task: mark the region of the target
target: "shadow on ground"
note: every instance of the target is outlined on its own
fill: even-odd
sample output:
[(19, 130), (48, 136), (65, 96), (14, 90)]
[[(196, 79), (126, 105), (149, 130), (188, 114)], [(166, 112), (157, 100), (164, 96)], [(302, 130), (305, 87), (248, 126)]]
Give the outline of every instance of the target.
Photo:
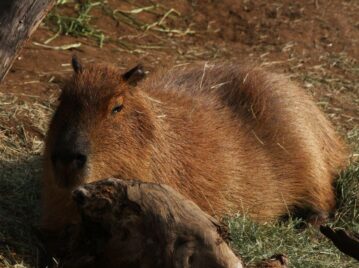
[(38, 255), (37, 240), (33, 228), (37, 224), (39, 216), (40, 183), (41, 169), (41, 157), (33, 157), (20, 162), (0, 162), (0, 252), (4, 255), (0, 255), (0, 266), (18, 263), (20, 258), (28, 264), (35, 265), (34, 261)]

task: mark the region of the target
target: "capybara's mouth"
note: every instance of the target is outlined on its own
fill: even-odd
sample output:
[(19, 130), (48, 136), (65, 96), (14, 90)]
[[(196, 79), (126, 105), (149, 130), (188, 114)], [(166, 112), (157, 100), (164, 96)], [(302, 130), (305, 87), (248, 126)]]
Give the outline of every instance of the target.
[(55, 180), (58, 186), (62, 188), (73, 189), (78, 186), (85, 183), (86, 181), (86, 174), (84, 174), (85, 172), (78, 173), (64, 172), (62, 173), (55, 173)]
[(51, 159), (52, 169), (54, 176), (55, 180), (59, 187), (68, 188), (73, 188), (85, 182), (89, 172), (89, 167), (88, 154), (83, 153), (78, 151), (72, 152), (72, 150), (66, 150), (54, 149), (51, 153)]

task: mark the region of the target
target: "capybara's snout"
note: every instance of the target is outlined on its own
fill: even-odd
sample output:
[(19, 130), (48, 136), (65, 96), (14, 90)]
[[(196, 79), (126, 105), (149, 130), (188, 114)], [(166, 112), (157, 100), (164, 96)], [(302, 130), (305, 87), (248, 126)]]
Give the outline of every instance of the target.
[(67, 151), (69, 152), (57, 153), (53, 153), (52, 156), (52, 160), (55, 167), (56, 168), (62, 166), (66, 168), (75, 170), (79, 170), (83, 169), (87, 161), (87, 155), (80, 152), (75, 152)]
[(88, 138), (84, 134), (80, 132), (73, 131), (69, 133), (66, 133), (58, 138), (53, 149), (51, 153), (51, 160), (53, 167), (54, 172), (59, 184), (66, 187), (76, 184), (76, 181), (78, 181), (85, 176), (85, 174), (88, 169), (88, 161), (90, 149), (89, 142)]

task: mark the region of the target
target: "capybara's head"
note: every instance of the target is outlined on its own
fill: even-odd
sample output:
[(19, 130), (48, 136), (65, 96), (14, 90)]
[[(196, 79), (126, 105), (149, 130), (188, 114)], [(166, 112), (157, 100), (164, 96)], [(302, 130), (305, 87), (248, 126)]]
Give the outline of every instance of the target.
[(137, 82), (144, 77), (144, 72), (141, 66), (137, 66), (122, 74), (117, 68), (104, 65), (83, 66), (73, 57), (72, 64), (74, 71), (72, 78), (65, 84), (59, 99), (59, 104), (50, 124), (46, 145), (45, 161), (57, 185), (68, 188), (72, 188), (84, 182), (89, 182), (117, 175), (125, 177), (136, 177), (136, 174), (129, 174), (132, 166), (140, 165), (139, 161), (153, 135), (153, 129), (150, 109), (145, 105), (146, 101), (137, 88)]

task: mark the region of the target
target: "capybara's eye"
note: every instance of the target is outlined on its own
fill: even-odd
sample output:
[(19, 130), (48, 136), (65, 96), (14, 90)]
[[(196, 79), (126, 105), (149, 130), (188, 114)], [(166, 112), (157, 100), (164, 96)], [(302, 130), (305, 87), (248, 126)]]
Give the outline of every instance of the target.
[(111, 112), (112, 114), (113, 115), (119, 112), (123, 109), (124, 97), (122, 96), (118, 96), (112, 104), (113, 105), (114, 105)]
[(112, 114), (115, 114), (121, 111), (123, 107), (123, 105), (121, 104), (117, 105), (112, 109)]

